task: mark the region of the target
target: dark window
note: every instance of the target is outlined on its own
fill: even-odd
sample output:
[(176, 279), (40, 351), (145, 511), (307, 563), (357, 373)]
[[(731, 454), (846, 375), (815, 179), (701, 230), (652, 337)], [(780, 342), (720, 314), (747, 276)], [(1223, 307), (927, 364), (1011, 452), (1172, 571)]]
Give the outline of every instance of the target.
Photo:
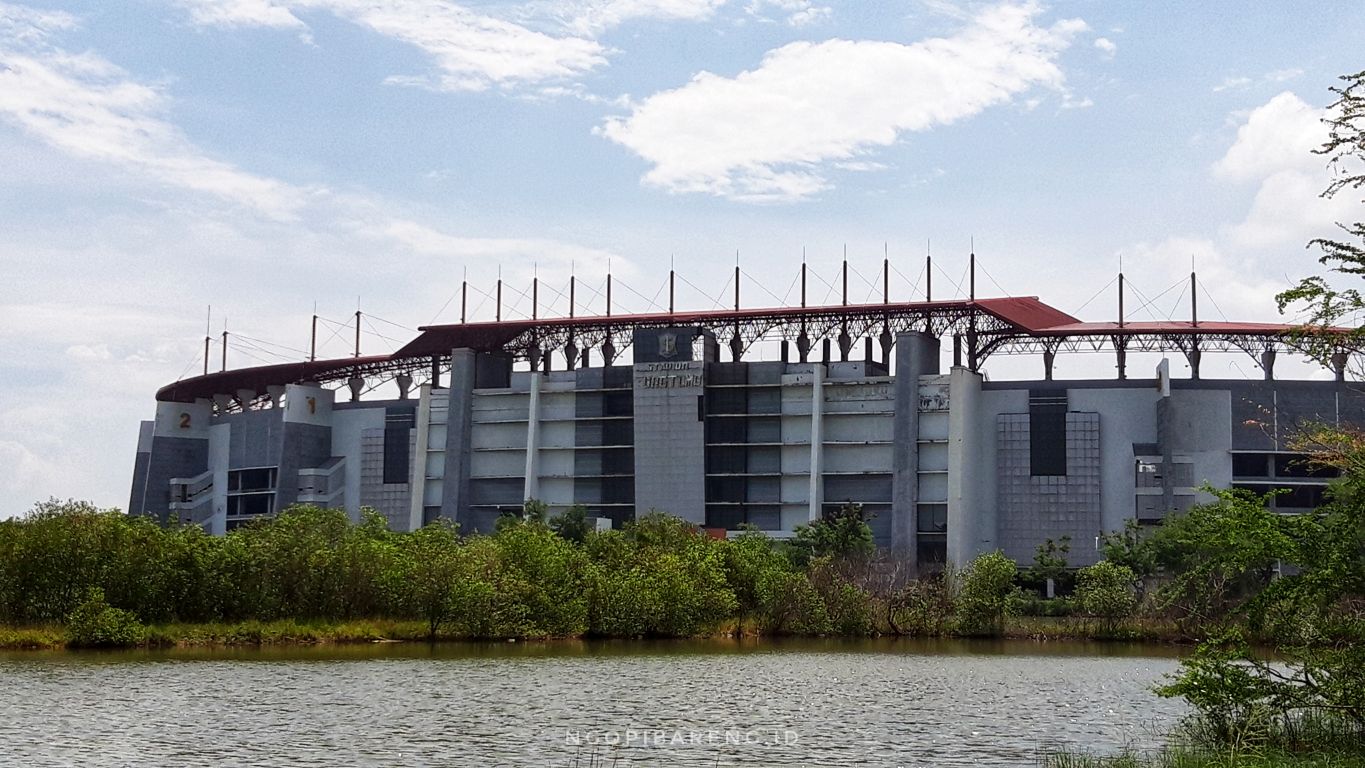
[(1287, 478), (1323, 478), (1334, 477), (1338, 474), (1335, 469), (1314, 464), (1308, 460), (1307, 456), (1297, 454), (1281, 455), (1274, 456), (1275, 476)]
[(1065, 390), (1031, 391), (1029, 407), (1030, 441), (1030, 470), (1032, 476), (1063, 476), (1067, 475), (1066, 450), (1066, 426), (1067, 398)]
[(423, 524), (424, 526), (432, 523), (439, 519), (441, 514), (441, 507), (437, 506), (423, 506)]
[(237, 470), (229, 472), (228, 481), (228, 492), (274, 491), (276, 483), (277, 469), (273, 467), (261, 468)]
[(1288, 510), (1311, 509), (1318, 507), (1323, 503), (1325, 486), (1300, 485), (1288, 488), (1282, 493), (1276, 496), (1274, 502), (1276, 510)]
[(1270, 465), (1267, 454), (1260, 453), (1242, 454), (1232, 455), (1233, 477), (1268, 477), (1270, 473)]
[(263, 516), (270, 515), (273, 511), (274, 493), (252, 493), (251, 494), (233, 495), (228, 496), (227, 516), (231, 517), (246, 516)]
[(415, 415), (411, 412), (388, 413), (386, 420), (384, 438), (383, 479), (384, 484), (397, 484), (409, 482), (411, 452), (410, 435), (415, 422)]
[(923, 503), (918, 505), (917, 530), (921, 533), (942, 533), (947, 531), (947, 504), (931, 504)]
[(946, 562), (946, 540), (938, 537), (932, 538), (919, 538), (917, 545), (917, 556), (920, 568), (924, 570), (935, 570), (943, 566)]

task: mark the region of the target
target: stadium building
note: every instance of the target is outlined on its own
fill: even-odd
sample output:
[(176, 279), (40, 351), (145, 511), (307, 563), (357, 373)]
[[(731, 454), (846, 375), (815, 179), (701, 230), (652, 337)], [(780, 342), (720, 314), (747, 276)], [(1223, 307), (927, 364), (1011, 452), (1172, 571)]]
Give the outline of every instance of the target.
[[(158, 391), (155, 419), (141, 424), (129, 512), (202, 525), (215, 535), (295, 503), (380, 511), (394, 530), (411, 530), (438, 518), (454, 519), (466, 532), (491, 530), (498, 516), (536, 498), (558, 511), (576, 504), (616, 524), (657, 509), (712, 529), (735, 530), (748, 523), (777, 537), (852, 501), (869, 511), (877, 543), (924, 567), (996, 549), (1027, 562), (1044, 538), (1072, 537), (1072, 565), (1087, 565), (1099, 557), (1090, 541), (1132, 519), (1151, 524), (1200, 500), (1200, 486), (1289, 489), (1272, 502), (1278, 510), (1299, 511), (1317, 506), (1330, 479), (1301, 461), (1290, 440), (1305, 422), (1365, 422), (1365, 394), (1347, 381), (1348, 339), (1325, 331), (1334, 376), (1327, 380), (1279, 380), (1274, 374), (1277, 353), (1302, 351), (1304, 340), (1288, 325), (1199, 320), (1193, 299), (1189, 320), (1136, 322), (1124, 319), (1120, 275), (1118, 320), (1085, 323), (1032, 297), (976, 298), (955, 299), (891, 302), (883, 281), (883, 302), (809, 307), (803, 306), (755, 309), (735, 308), (701, 312), (672, 311), (658, 313), (615, 315), (595, 316), (430, 325), (394, 354), (227, 369), (174, 382)], [(1053, 380), (1055, 357), (1082, 351), (1111, 355), (1117, 374), (1107, 379)], [(1208, 352), (1247, 352), (1263, 372), (1259, 379), (1201, 379), (1201, 357)], [(1036, 354), (1044, 365), (1038, 380), (990, 381), (981, 372), (987, 357)], [(1137, 376), (1128, 370), (1128, 354), (1154, 352), (1185, 362), (1189, 377), (1171, 379), (1169, 359)], [(762, 342), (778, 360), (744, 360)], [(397, 396), (375, 397), (379, 383)]]

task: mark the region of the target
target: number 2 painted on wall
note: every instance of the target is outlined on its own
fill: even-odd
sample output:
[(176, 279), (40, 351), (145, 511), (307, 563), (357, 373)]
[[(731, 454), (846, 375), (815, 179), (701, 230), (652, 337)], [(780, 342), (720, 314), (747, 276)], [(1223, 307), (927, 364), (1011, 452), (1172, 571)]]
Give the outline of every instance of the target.
[(187, 429), (191, 428), (191, 415), (187, 412), (181, 412), (179, 420), (179, 428), (183, 429)]

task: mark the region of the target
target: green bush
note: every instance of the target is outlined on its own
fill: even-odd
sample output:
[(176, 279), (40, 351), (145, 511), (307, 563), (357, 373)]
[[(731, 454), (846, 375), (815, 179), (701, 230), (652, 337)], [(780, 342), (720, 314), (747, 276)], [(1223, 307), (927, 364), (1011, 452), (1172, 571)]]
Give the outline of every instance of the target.
[(1014, 561), (997, 551), (978, 556), (963, 572), (956, 608), (956, 628), (958, 633), (968, 636), (1000, 636), (1003, 632), (1003, 626), (1018, 569)]
[(85, 598), (66, 619), (67, 646), (79, 648), (115, 647), (133, 647), (141, 644), (147, 639), (147, 629), (132, 612), (112, 607), (105, 600), (103, 591), (95, 586), (88, 590)]
[(1131, 616), (1138, 603), (1135, 588), (1137, 577), (1130, 568), (1107, 561), (1102, 561), (1080, 570), (1077, 575), (1076, 600), (1085, 614), (1100, 619), (1103, 633), (1112, 634), (1118, 622)]

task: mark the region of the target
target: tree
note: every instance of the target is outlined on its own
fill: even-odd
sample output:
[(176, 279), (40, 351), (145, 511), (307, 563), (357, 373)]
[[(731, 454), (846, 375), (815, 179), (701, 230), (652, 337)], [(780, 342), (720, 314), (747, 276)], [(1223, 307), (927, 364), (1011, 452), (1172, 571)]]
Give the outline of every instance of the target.
[(1029, 570), (1028, 574), (1031, 579), (1046, 584), (1046, 596), (1051, 599), (1054, 595), (1054, 585), (1066, 575), (1068, 564), (1066, 556), (1070, 551), (1071, 536), (1065, 535), (1058, 540), (1048, 539), (1038, 546), (1034, 556), (1034, 564)]
[[(1331, 179), (1321, 195), (1330, 199), (1341, 193), (1356, 194), (1365, 186), (1365, 70), (1339, 78), (1345, 85), (1329, 89), (1337, 97), (1324, 121), (1328, 128), (1328, 140), (1313, 152), (1326, 157)], [(1306, 304), (1303, 337), (1304, 346), (1321, 362), (1330, 363), (1330, 355), (1337, 349), (1333, 340), (1312, 332), (1314, 328), (1331, 327), (1365, 309), (1365, 297), (1355, 287), (1335, 288), (1322, 275), (1302, 278), (1298, 285), (1277, 295), (1277, 300), (1281, 313), (1291, 305)], [(1351, 223), (1337, 222), (1341, 233), (1335, 237), (1322, 237), (1311, 240), (1307, 246), (1322, 251), (1319, 261), (1331, 271), (1350, 276), (1365, 276), (1365, 220)], [(1365, 328), (1356, 328), (1351, 331), (1352, 343), (1359, 344)]]
[(1016, 562), (997, 551), (977, 556), (962, 574), (961, 588), (957, 604), (957, 631), (961, 634), (972, 636), (998, 636), (1002, 634), (1009, 596), (1013, 588), (1017, 570)]
[(1112, 635), (1119, 621), (1130, 616), (1137, 603), (1135, 588), (1136, 576), (1128, 567), (1107, 561), (1100, 562), (1080, 570), (1077, 575), (1076, 597), (1083, 612), (1101, 620), (1102, 632), (1107, 635)]
[(841, 560), (866, 560), (875, 550), (874, 540), (863, 505), (850, 502), (833, 512), (826, 512), (820, 520), (809, 524), (797, 526), (791, 545), (793, 560), (798, 566), (805, 567), (812, 559), (828, 556)]
[(582, 505), (575, 504), (549, 521), (549, 528), (566, 540), (578, 544), (584, 543), (589, 535), (595, 531), (589, 522), (586, 510)]
[(458, 590), (462, 581), (468, 576), (462, 556), (457, 526), (439, 520), (408, 535), (402, 540), (401, 575), (398, 582), (403, 585), (403, 602), (408, 612), (422, 618), (427, 624), (429, 639), (434, 639), (440, 627), (456, 615), (461, 594)]

